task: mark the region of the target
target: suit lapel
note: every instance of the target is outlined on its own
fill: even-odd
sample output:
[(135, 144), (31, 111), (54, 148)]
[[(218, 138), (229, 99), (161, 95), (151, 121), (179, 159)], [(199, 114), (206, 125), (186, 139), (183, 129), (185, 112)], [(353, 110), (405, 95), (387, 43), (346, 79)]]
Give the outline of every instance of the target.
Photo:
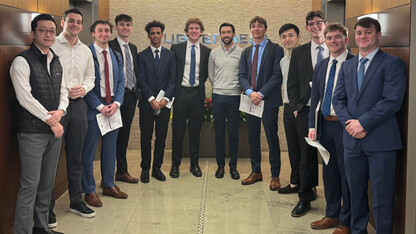
[(384, 60), (382, 59), (384, 56), (384, 52), (379, 49), (379, 50), (374, 57), (366, 71), (364, 77), (361, 87), (360, 93), (360, 97), (361, 95), (365, 89), (370, 80), (371, 79), (372, 79), (374, 73), (382, 62)]
[(326, 62), (325, 62), (324, 66), (319, 75), (320, 78), (319, 87), (321, 99), (322, 100), (321, 105), (321, 107), (323, 103), (326, 86), (326, 74), (328, 67), (329, 63), (329, 58), (327, 58), (328, 61)]

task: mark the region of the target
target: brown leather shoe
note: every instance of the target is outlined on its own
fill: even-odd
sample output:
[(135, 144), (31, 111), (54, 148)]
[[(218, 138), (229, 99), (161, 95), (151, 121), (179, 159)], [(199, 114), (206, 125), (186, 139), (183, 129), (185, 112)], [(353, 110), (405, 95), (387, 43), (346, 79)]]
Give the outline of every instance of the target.
[(351, 232), (350, 228), (349, 226), (345, 226), (339, 225), (335, 231), (334, 230), (333, 234), (350, 234)]
[(337, 227), (339, 224), (339, 219), (335, 218), (325, 217), (322, 219), (311, 223), (311, 228), (313, 229), (320, 230), (327, 229), (333, 227)]
[(102, 205), (103, 205), (101, 201), (95, 192), (90, 194), (85, 194), (85, 202), (89, 205), (95, 207), (102, 207)]
[[(114, 185), (115, 189), (119, 191), (120, 191), (120, 189), (115, 183)], [(103, 188), (104, 188), (104, 187), (101, 181), (100, 187)]]
[(125, 199), (129, 196), (127, 194), (121, 191), (117, 190), (117, 189), (115, 186), (111, 188), (103, 188), (103, 195), (107, 196), (111, 196), (115, 198), (124, 199)]
[(279, 177), (272, 177), (271, 182), (269, 188), (272, 191), (277, 191), (280, 187), (280, 182)]
[(122, 181), (128, 183), (138, 183), (139, 179), (137, 178), (132, 177), (129, 173), (119, 174), (116, 173), (115, 178), (116, 181)]
[(262, 173), (251, 173), (248, 177), (241, 182), (243, 186), (244, 185), (248, 185), (253, 184), (259, 181), (262, 181)]

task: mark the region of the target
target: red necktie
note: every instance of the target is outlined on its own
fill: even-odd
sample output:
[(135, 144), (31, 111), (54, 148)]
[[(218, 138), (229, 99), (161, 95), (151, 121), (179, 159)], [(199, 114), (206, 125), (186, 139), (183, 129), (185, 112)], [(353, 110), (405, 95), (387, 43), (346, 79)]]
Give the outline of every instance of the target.
[(253, 90), (255, 89), (256, 85), (257, 68), (258, 62), (258, 56), (259, 44), (255, 45), (255, 52), (252, 60), (251, 73), (251, 86)]
[(105, 63), (105, 84), (106, 96), (106, 100), (107, 104), (110, 104), (111, 102), (111, 90), (109, 76), (109, 69), (107, 57), (107, 51), (105, 50), (103, 50), (104, 59)]

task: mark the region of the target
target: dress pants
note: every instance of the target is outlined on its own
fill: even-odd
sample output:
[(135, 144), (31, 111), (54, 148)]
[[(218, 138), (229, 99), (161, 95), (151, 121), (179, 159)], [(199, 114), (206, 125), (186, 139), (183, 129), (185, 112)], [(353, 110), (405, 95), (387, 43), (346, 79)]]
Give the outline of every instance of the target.
[(349, 226), (351, 218), (350, 199), (350, 195), (345, 174), (344, 159), (343, 134), (344, 129), (339, 121), (331, 121), (325, 120), (322, 115), (321, 122), (321, 133), (319, 137), (322, 145), (326, 148), (331, 155), (327, 166), (324, 162), (323, 165), (323, 178), (326, 204), (326, 217), (339, 218), (340, 225)]
[(118, 133), (118, 129), (112, 131), (102, 136), (98, 126), (96, 118), (88, 122), (88, 128), (86, 137), (84, 143), (82, 161), (83, 168), (82, 179), (82, 189), (83, 193), (91, 193), (95, 192), (96, 187), (93, 172), (93, 163), (95, 154), (100, 136), (101, 136), (101, 168), (102, 182), (101, 182), (104, 187), (110, 188), (114, 186), (115, 159), (116, 149), (116, 140)]
[(240, 102), (240, 96), (234, 96), (220, 95), (214, 93), (212, 96), (212, 108), (214, 120), (215, 130), (215, 145), (217, 165), (220, 167), (225, 167), (225, 134), (226, 126), (228, 127), (229, 145), (229, 154), (230, 160), (229, 164), (230, 168), (236, 168), (237, 164), (238, 152), (238, 148), (239, 140), (238, 135), (240, 116), (239, 106)]
[(246, 113), (246, 122), (249, 136), (248, 136), (250, 152), (252, 172), (255, 173), (261, 173), (261, 161), (260, 138), (260, 134), (261, 120), (263, 120), (263, 124), (269, 148), (269, 162), (271, 167), (271, 171), (272, 177), (279, 177), (280, 173), (281, 166), (280, 155), (280, 149), (279, 140), (277, 134), (277, 126), (279, 107), (265, 107), (264, 109), (262, 118), (257, 117)]
[(200, 100), (199, 87), (184, 87), (182, 86), (180, 91), (173, 104), (173, 119), (172, 128), (173, 132), (172, 147), (172, 166), (180, 166), (182, 157), (183, 142), (186, 126), (187, 123), (189, 130), (190, 156), (191, 165), (198, 165), (199, 157), (199, 139), (203, 116), (203, 104)]
[(299, 171), (300, 185), (298, 195), (300, 200), (305, 201), (312, 201), (314, 197), (314, 193), (312, 188), (318, 186), (318, 166), (317, 149), (307, 144), (304, 138), (308, 136), (309, 129), (308, 128), (308, 115), (310, 107), (306, 106), (297, 114), (296, 121), (298, 134), (299, 138), (301, 153), (299, 161)]
[(288, 151), (291, 168), (290, 183), (294, 185), (300, 185), (299, 176), (299, 163), (301, 152), (300, 146), (302, 142), (299, 142), (300, 137), (298, 135), (296, 120), (294, 116), (293, 112), (289, 106), (289, 104), (284, 104), (284, 112), (283, 116), (285, 133), (288, 147)]
[(159, 115), (155, 115), (153, 110), (149, 104), (147, 103), (140, 108), (140, 117), (141, 141), (141, 156), (142, 154), (141, 168), (146, 169), (150, 169), (151, 159), (151, 144), (153, 133), (153, 128), (155, 131), (154, 155), (153, 162), (153, 168), (160, 168), (163, 163), (165, 144), (166, 139), (167, 135), (170, 116), (170, 109), (164, 107), (161, 111)]
[(125, 89), (123, 104), (120, 108), (121, 115), (122, 117), (123, 127), (120, 128), (117, 138), (116, 154), (117, 162), (117, 174), (123, 174), (128, 173), (127, 164), (126, 154), (129, 141), (130, 132), (131, 126), (136, 109), (137, 101), (135, 93), (127, 89)]
[(345, 171), (351, 195), (351, 230), (353, 234), (367, 233), (367, 227), (369, 219), (368, 194), (367, 195), (368, 185), (368, 180), (370, 179), (372, 190), (372, 199), (373, 213), (377, 234), (391, 234), (393, 226), (393, 215), (395, 175), (396, 159), (396, 151), (378, 152), (367, 152), (362, 148), (363, 141), (358, 139), (355, 149), (350, 149), (344, 148), (344, 155)]
[(20, 181), (20, 185), (17, 198), (14, 227), (14, 234), (23, 234), (32, 233), (32, 227), (48, 229), (48, 211), (50, 203), (50, 196), (53, 189), (56, 174), (56, 170), (61, 148), (62, 138), (55, 138), (53, 134), (21, 133), (17, 134), (21, 166)]

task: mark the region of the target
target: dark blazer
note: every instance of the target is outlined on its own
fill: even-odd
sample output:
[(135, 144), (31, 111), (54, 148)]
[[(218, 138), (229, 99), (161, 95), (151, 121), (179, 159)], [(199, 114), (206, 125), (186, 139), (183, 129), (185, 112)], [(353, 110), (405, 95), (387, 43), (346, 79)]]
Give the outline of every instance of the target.
[[(273, 42), (269, 40), (265, 47), (262, 55), (256, 87), (252, 90), (259, 92), (264, 95), (265, 107), (277, 107), (282, 105), (281, 87), (282, 83), (282, 75), (280, 65), (280, 61), (283, 56), (283, 49), (278, 45), (273, 43)], [(238, 76), (240, 85), (243, 91), (251, 88), (250, 79), (251, 81), (251, 61), (253, 45), (249, 46), (251, 47), (246, 48), (243, 52), (241, 56), (239, 67), (239, 72)], [(274, 53), (270, 50), (274, 47)], [(270, 57), (274, 55), (274, 60)]]
[[(100, 82), (101, 78), (99, 64), (97, 59), (97, 55), (93, 44), (89, 46), (91, 50), (93, 55), (95, 74), (95, 85), (93, 89), (89, 92), (88, 92), (84, 98), (88, 105), (87, 117), (89, 121), (94, 119), (99, 112), (96, 108), (101, 104), (103, 104), (101, 96)], [(123, 102), (124, 91), (125, 81), (124, 72), (122, 68), (122, 63), (120, 54), (118, 52), (114, 52), (111, 48), (109, 48), (112, 62), (113, 74), (114, 85), (113, 90), (114, 95), (113, 102), (116, 101), (122, 104)]]
[(289, 101), (289, 105), (292, 112), (296, 111), (300, 112), (302, 109), (308, 102), (310, 98), (311, 90), (309, 82), (311, 82), (313, 77), (313, 68), (311, 56), (311, 42), (300, 46), (293, 49), (290, 62), (289, 69), (287, 85), (287, 89)]
[[(199, 85), (200, 99), (202, 106), (205, 101), (205, 83), (208, 76), (208, 62), (209, 56), (211, 49), (200, 43), (200, 51), (199, 74)], [(181, 89), (181, 85), (183, 78), (185, 63), (186, 55), (186, 51), (187, 41), (184, 42), (171, 45), (171, 49), (175, 54), (176, 61), (177, 65), (176, 86), (175, 96), (177, 96)]]
[[(127, 44), (129, 44), (130, 52), (133, 58), (133, 61), (134, 73), (136, 76), (136, 89), (134, 90), (137, 98), (138, 100), (142, 98), (141, 97), (140, 89), (137, 88), (138, 86), (137, 82), (138, 78), (138, 70), (139, 72), (137, 61), (138, 63), (137, 56), (137, 46), (130, 42)], [(116, 37), (112, 40), (108, 42), (109, 45), (111, 49), (118, 52), (121, 56), (123, 66), (124, 68), (124, 57), (122, 56), (122, 52), (121, 47)]]
[(169, 98), (171, 101), (174, 96), (175, 89), (176, 69), (176, 65), (175, 54), (171, 51), (165, 48), (166, 47), (161, 47), (160, 59), (158, 68), (156, 73), (154, 66), (155, 61), (152, 50), (149, 46), (138, 54), (138, 67), (141, 72), (139, 73), (138, 77), (138, 81), (139, 87), (142, 93), (143, 99), (139, 103), (139, 107), (143, 105), (150, 105), (148, 100), (152, 95), (156, 98), (161, 89), (165, 91), (164, 97)]
[[(315, 111), (317, 107), (319, 101), (321, 101), (320, 105), (319, 110), (321, 110), (324, 98), (325, 91), (326, 87), (326, 76), (330, 57), (329, 57), (316, 64), (316, 66), (313, 75), (313, 80), (311, 92), (311, 102), (309, 114), (308, 118), (309, 120), (308, 124), (308, 128), (315, 128)], [(356, 56), (349, 52), (346, 58), (346, 61)], [(318, 133), (320, 132), (319, 129), (319, 122), (318, 125)], [(334, 92), (335, 91), (335, 87), (333, 91)]]
[[(333, 98), (333, 106), (338, 117), (345, 128), (346, 126), (345, 122), (350, 119), (358, 119), (363, 128), (367, 131), (367, 135), (362, 139), (362, 146), (364, 151), (380, 152), (381, 151), (393, 151), (402, 148), (401, 138), (396, 117), (396, 113), (401, 107), (406, 89), (406, 71), (404, 63), (401, 59), (386, 53), (379, 49), (370, 64), (365, 74), (360, 92), (358, 91), (357, 76), (358, 56), (343, 63), (338, 76), (338, 80)], [(345, 148), (354, 149), (358, 140), (354, 138), (344, 131), (343, 142)]]

